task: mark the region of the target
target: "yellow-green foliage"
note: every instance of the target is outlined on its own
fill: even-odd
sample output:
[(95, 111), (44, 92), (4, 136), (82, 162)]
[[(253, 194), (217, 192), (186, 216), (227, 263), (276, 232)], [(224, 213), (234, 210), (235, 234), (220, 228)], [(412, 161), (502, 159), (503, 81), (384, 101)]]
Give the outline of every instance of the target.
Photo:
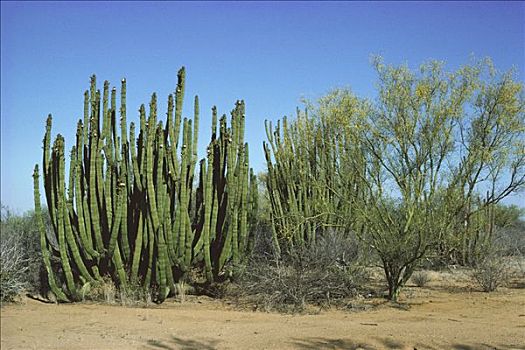
[(382, 262), (389, 285), (390, 298), (396, 299), (400, 287), (407, 281), (418, 261), (432, 248), (444, 256), (466, 263), (472, 263), (490, 241), (493, 234), (494, 204), (525, 185), (525, 102), (522, 83), (515, 81), (512, 72), (500, 74), (489, 60), (475, 62), (451, 72), (446, 71), (442, 62), (431, 61), (414, 70), (405, 65), (393, 66), (384, 64), (381, 58), (376, 58), (373, 63), (378, 75), (377, 97), (371, 101), (359, 98), (346, 90), (336, 90), (317, 102), (309, 104), (309, 114), (299, 114), (292, 123), (285, 118), (274, 129), (267, 123), (268, 144), (264, 147), (269, 171), (266, 183), (271, 202), (275, 245), (284, 242), (298, 243), (312, 241), (329, 227), (355, 233), (377, 252)]

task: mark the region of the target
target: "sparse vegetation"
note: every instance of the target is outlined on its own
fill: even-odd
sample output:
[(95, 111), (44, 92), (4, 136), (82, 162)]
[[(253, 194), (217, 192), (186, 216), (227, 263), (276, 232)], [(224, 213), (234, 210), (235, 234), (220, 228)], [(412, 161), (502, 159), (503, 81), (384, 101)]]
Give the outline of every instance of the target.
[(238, 282), (243, 296), (260, 308), (267, 311), (272, 310), (297, 312), (302, 311), (310, 304), (323, 306), (339, 304), (345, 298), (355, 295), (366, 279), (366, 273), (358, 263), (358, 253), (356, 241), (349, 236), (333, 231), (329, 231), (314, 242), (293, 246), (281, 254), (269, 254), (261, 256), (254, 256), (239, 278)]
[(145, 289), (140, 285), (128, 283), (125, 287), (117, 287), (112, 279), (107, 275), (101, 282), (89, 283), (84, 284), (80, 290), (82, 301), (88, 301), (99, 302), (111, 305), (118, 304), (125, 306), (147, 306), (152, 304), (153, 300), (153, 291)]
[(493, 292), (507, 281), (509, 276), (509, 271), (508, 258), (502, 255), (500, 250), (491, 247), (486, 253), (483, 258), (476, 263), (471, 273), (474, 283), (485, 292)]
[(109, 276), (107, 276), (100, 281), (101, 282), (90, 284), (92, 283), (87, 283), (82, 286), (81, 292), (82, 296), (82, 300), (86, 301), (87, 300), (92, 301), (103, 302), (109, 304), (115, 304), (117, 297), (117, 289), (114, 283)]
[(429, 283), (431, 279), (429, 274), (425, 271), (415, 271), (412, 276), (412, 280), (415, 284), (415, 285), (419, 287), (423, 287)]
[(35, 225), (36, 218), (33, 212), (28, 212), (23, 215), (19, 215), (11, 211), (9, 208), (2, 206), (1, 211), (0, 229), (1, 233), (0, 246), (0, 268), (1, 282), (0, 287), (1, 299), (3, 302), (12, 300), (15, 296), (24, 291), (36, 294), (40, 293), (43, 294), (47, 291), (47, 282), (42, 279), (42, 265), (38, 234), (38, 230)]
[(28, 260), (23, 257), (23, 249), (22, 245), (17, 237), (13, 235), (1, 239), (0, 244), (0, 301), (2, 302), (11, 301), (27, 287), (26, 275), (29, 269)]

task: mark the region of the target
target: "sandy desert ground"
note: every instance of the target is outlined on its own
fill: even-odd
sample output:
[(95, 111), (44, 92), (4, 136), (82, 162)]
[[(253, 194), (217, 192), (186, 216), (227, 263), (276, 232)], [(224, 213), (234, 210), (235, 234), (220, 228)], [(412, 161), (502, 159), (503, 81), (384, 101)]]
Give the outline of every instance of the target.
[(379, 299), (371, 301), (375, 306), (364, 311), (322, 310), (316, 314), (289, 315), (239, 310), (230, 303), (205, 297), (190, 297), (183, 303), (173, 299), (162, 304), (146, 308), (83, 303), (54, 305), (24, 298), (21, 303), (4, 306), (1, 310), (1, 349), (205, 349), (435, 349), (473, 350), (478, 349), (525, 349), (525, 288), (506, 287), (490, 294), (475, 291), (469, 286), (457, 282), (454, 276), (441, 273), (427, 286), (421, 289), (414, 286), (406, 288), (398, 306)]

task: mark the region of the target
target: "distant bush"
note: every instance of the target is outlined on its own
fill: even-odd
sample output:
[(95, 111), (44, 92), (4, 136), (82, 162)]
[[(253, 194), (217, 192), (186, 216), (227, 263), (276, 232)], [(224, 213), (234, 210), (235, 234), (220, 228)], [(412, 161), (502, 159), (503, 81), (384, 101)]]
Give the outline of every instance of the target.
[(430, 282), (430, 274), (429, 276), (428, 272), (422, 271), (416, 271), (411, 277), (413, 282), (419, 287), (423, 287)]
[(495, 250), (488, 251), (485, 257), (477, 262), (472, 271), (472, 280), (485, 292), (491, 292), (496, 290), (500, 286), (506, 282), (508, 278), (508, 265), (505, 257), (498, 251), (493, 248)]
[(365, 278), (365, 271), (357, 265), (358, 254), (356, 241), (335, 232), (331, 232), (323, 236), (319, 237), (315, 243), (291, 247), (284, 256), (271, 255), (255, 256), (240, 275), (239, 284), (244, 296), (261, 308), (267, 311), (274, 310), (283, 312), (302, 312), (308, 304), (319, 305), (328, 305), (335, 303), (343, 298), (354, 295)]
[(525, 257), (525, 221), (519, 220), (505, 227), (498, 227), (495, 233), (496, 237), (503, 249), (503, 253), (508, 256), (518, 256)]

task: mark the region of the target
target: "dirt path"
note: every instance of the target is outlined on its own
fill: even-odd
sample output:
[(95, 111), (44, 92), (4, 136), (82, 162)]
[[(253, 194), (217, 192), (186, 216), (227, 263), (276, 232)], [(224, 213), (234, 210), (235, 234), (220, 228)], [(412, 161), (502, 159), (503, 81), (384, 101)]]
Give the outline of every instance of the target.
[(525, 289), (505, 289), (492, 294), (460, 292), (452, 293), (434, 289), (412, 289), (412, 297), (407, 300), (408, 309), (398, 308), (385, 304), (371, 310), (362, 312), (324, 311), (316, 315), (285, 315), (233, 310), (219, 302), (202, 297), (182, 304), (170, 300), (155, 308), (131, 308), (96, 304), (52, 305), (26, 299), (23, 304), (6, 306), (1, 309), (1, 349), (245, 349), (455, 349), (462, 350), (485, 349), (525, 349)]

